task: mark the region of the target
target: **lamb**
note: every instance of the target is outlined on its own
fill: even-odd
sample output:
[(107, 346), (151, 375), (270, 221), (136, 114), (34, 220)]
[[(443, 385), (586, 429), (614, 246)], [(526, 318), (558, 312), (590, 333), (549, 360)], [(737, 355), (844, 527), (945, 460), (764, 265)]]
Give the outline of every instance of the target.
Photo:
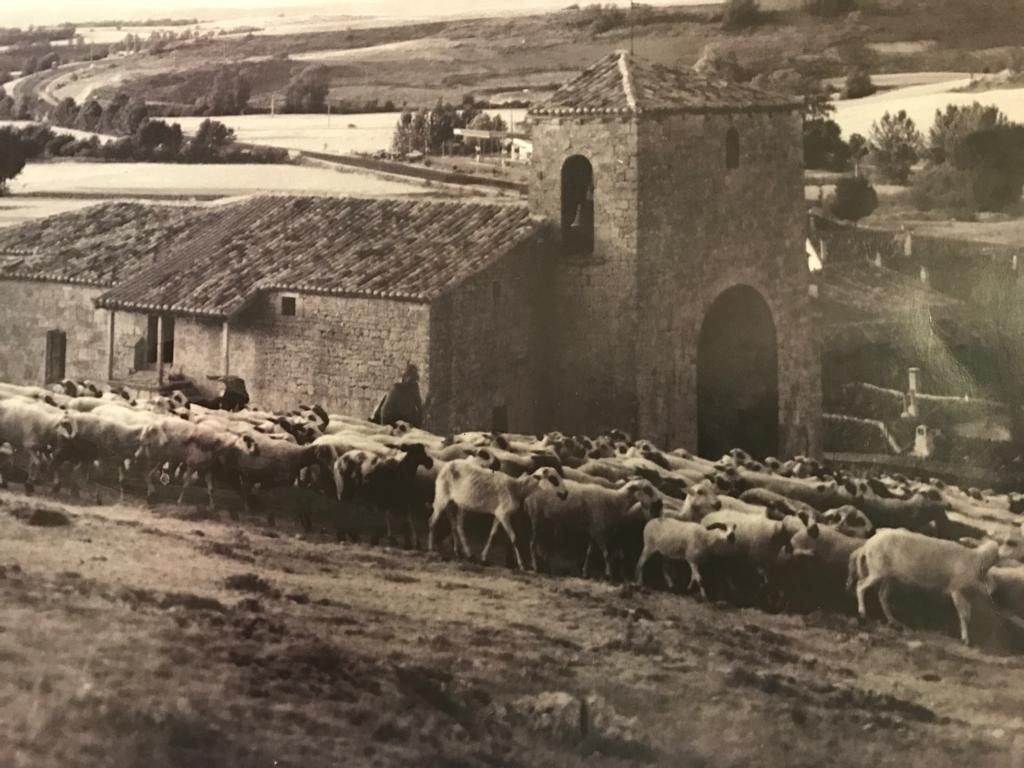
[(715, 490), (714, 486), (709, 480), (703, 480), (689, 488), (679, 513), (667, 515), (684, 521), (699, 522), (707, 515), (723, 508), (723, 504)]
[(844, 505), (834, 509), (828, 510), (820, 515), (819, 522), (824, 523), (840, 533), (854, 538), (865, 539), (870, 538), (876, 529), (865, 514), (852, 505)]
[(718, 523), (706, 527), (700, 524), (667, 518), (657, 518), (649, 521), (644, 528), (643, 537), (644, 544), (642, 553), (637, 564), (635, 580), (638, 586), (642, 585), (644, 566), (652, 555), (659, 554), (663, 559), (663, 575), (669, 589), (675, 589), (667, 560), (680, 560), (688, 563), (692, 575), (686, 590), (691, 590), (696, 584), (703, 599), (708, 600), (698, 566), (711, 554), (726, 554), (736, 543), (735, 525)]
[(768, 584), (768, 574), (776, 564), (779, 551), (787, 545), (794, 532), (785, 522), (769, 519), (766, 510), (760, 515), (729, 509), (723, 509), (703, 517), (702, 524), (706, 527), (717, 524), (735, 525), (736, 545), (733, 554), (754, 569), (763, 590)]
[(987, 572), (999, 560), (999, 545), (993, 541), (986, 541), (974, 550), (958, 544), (902, 529), (889, 529), (878, 532), (850, 557), (850, 578), (857, 577), (856, 591), (859, 617), (864, 622), (867, 618), (865, 599), (868, 590), (877, 585), (879, 602), (888, 622), (895, 626), (901, 626), (893, 614), (889, 598), (892, 584), (899, 583), (942, 592), (950, 596), (959, 617), (961, 640), (966, 645), (970, 645), (969, 624), (971, 615), (970, 590), (976, 589), (989, 593)]
[(802, 501), (784, 496), (766, 488), (751, 488), (740, 494), (739, 499), (750, 504), (758, 505), (767, 507), (772, 505), (786, 509), (788, 514), (802, 514), (813, 520), (820, 520), (819, 511), (812, 506)]
[(513, 517), (522, 507), (526, 499), (545, 483), (560, 489), (557, 494), (563, 501), (568, 494), (561, 477), (553, 468), (543, 467), (532, 474), (514, 478), (504, 473), (481, 467), (476, 459), (463, 459), (450, 462), (441, 468), (437, 476), (433, 509), (429, 524), (428, 550), (433, 550), (434, 531), (442, 515), (447, 515), (451, 521), (457, 544), (467, 558), (471, 556), (464, 528), (464, 519), (467, 512), (491, 515), (495, 519), (480, 558), (485, 562), (499, 526), (503, 527), (510, 541), (519, 569), (525, 570), (516, 542), (516, 537), (513, 527)]
[(833, 528), (812, 521), (792, 536), (789, 548), (794, 563), (814, 562), (814, 578), (800, 578), (794, 586), (797, 591), (804, 593), (808, 591), (827, 594), (830, 598), (846, 594), (844, 587), (847, 580), (850, 556), (865, 543), (862, 539), (849, 536)]
[(998, 607), (1009, 612), (1015, 617), (1024, 618), (1024, 565), (1014, 566), (995, 566), (988, 573), (992, 599)]
[(655, 488), (646, 480), (632, 480), (613, 490), (592, 483), (577, 483), (567, 479), (564, 483), (569, 495), (552, 503), (543, 495), (528, 499), (525, 506), (531, 521), (531, 556), (536, 570), (536, 546), (537, 536), (543, 522), (585, 531), (588, 536), (588, 546), (581, 573), (586, 577), (595, 544), (604, 556), (606, 577), (612, 578), (609, 543), (621, 534), (623, 527), (631, 521), (645, 521), (661, 514), (662, 503)]
[(407, 516), (412, 547), (417, 547), (417, 537), (414, 520), (414, 511), (422, 506), (422, 499), (417, 486), (417, 468), (421, 466), (430, 471), (434, 463), (422, 444), (413, 443), (384, 458), (361, 451), (348, 452), (339, 458), (335, 466), (335, 479), (339, 501), (350, 496), (352, 492), (360, 492), (377, 503), (384, 511), (388, 539), (393, 540), (391, 510), (404, 511)]

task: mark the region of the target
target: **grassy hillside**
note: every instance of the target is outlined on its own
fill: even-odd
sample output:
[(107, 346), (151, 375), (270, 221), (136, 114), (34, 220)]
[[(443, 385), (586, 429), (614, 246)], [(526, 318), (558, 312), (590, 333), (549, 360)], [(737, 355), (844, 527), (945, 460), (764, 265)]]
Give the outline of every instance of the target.
[[(310, 64), (323, 63), (331, 69), (331, 98), (358, 101), (374, 99), (421, 105), (443, 98), (458, 101), (467, 92), (494, 98), (533, 98), (609, 50), (630, 46), (630, 27), (627, 15), (598, 16), (586, 11), (566, 10), (554, 13), (492, 19), (466, 19), (401, 26), (294, 35), (219, 39), (154, 55), (144, 54), (117, 61), (118, 77), (100, 83), (95, 93), (106, 97), (121, 89), (144, 94), (154, 100), (191, 102), (207, 88), (215, 67), (231, 62), (251, 71), (254, 104), (267, 105), (272, 94), (282, 94), (289, 77)], [(804, 13), (800, 0), (766, 0), (762, 24), (752, 29), (732, 34), (721, 31), (718, 6), (683, 6), (648, 10), (638, 14), (633, 42), (637, 54), (665, 64), (692, 64), (711, 42), (732, 54), (749, 75), (787, 69), (818, 77), (842, 76), (852, 61), (864, 63), (873, 71), (968, 70), (1005, 67), (1009, 47), (1024, 41), (1024, 19), (1017, 0), (863, 0), (861, 12), (837, 19), (824, 19)]]
[[(617, 768), (628, 766), (876, 766), (880, 768), (1016, 765), (1020, 757), (1022, 692), (1018, 660), (962, 648), (946, 630), (902, 634), (876, 625), (866, 632), (841, 615), (770, 615), (756, 610), (704, 605), (690, 598), (575, 578), (554, 578), (446, 561), (421, 553), (295, 537), (254, 524), (223, 524), (172, 508), (70, 506), (0, 492), (0, 719), (9, 726), (0, 744), (0, 764), (51, 768), (146, 766), (154, 768), (372, 766)], [(589, 731), (537, 732), (544, 718), (517, 715), (519, 703), (545, 692), (600, 697), (607, 704), (590, 712)], [(634, 721), (611, 738), (607, 708)]]

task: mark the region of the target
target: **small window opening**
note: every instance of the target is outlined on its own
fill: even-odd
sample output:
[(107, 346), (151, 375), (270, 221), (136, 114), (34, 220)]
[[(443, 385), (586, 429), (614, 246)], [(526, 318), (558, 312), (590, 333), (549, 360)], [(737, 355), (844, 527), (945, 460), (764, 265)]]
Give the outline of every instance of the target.
[(566, 253), (572, 255), (590, 255), (594, 250), (594, 187), (593, 170), (590, 162), (583, 156), (575, 155), (567, 159), (563, 165), (561, 177), (562, 229), (562, 240)]
[(730, 127), (727, 132), (725, 140), (726, 160), (726, 166), (729, 170), (738, 168), (740, 159), (739, 134), (735, 127)]
[(296, 316), (296, 301), (295, 297), (281, 297), (281, 316)]
[(508, 410), (506, 405), (499, 405), (492, 408), (491, 429), (492, 432), (506, 433), (509, 429), (508, 420)]
[(45, 384), (49, 384), (63, 380), (66, 374), (66, 333), (59, 330), (51, 330), (46, 332)]

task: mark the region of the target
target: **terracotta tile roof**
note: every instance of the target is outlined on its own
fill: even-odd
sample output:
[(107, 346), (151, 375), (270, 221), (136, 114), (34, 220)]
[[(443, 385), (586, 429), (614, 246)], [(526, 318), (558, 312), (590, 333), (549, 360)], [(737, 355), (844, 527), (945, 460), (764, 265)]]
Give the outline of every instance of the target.
[(113, 201), (0, 230), (0, 278), (41, 280), (111, 287), (119, 280), (136, 273), (173, 244), (186, 240), (221, 214), (208, 207), (159, 205)]
[(532, 236), (541, 226), (524, 205), (495, 205), (380, 199), (266, 196), (223, 207), (219, 220), (142, 272), (101, 296), (96, 305), (107, 308), (175, 312), (215, 317), (230, 317), (262, 290), (368, 296), (427, 302)]
[(638, 114), (656, 112), (690, 112), (787, 111), (803, 108), (803, 100), (775, 94), (745, 84), (735, 83), (701, 73), (689, 68), (672, 68), (638, 59), (628, 52), (618, 51), (604, 57), (557, 90), (549, 99), (531, 108), (529, 112), (534, 115), (621, 114)]

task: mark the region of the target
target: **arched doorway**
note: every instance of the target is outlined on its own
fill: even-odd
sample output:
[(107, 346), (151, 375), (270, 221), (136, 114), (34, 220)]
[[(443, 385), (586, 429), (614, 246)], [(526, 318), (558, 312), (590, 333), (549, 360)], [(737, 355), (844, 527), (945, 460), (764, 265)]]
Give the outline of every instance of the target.
[(776, 330), (770, 310), (762, 296), (754, 288), (740, 285), (728, 289), (716, 298), (703, 321), (698, 342), (697, 387), (698, 453), (709, 458), (717, 458), (732, 448), (742, 448), (758, 458), (778, 453), (778, 383)]

